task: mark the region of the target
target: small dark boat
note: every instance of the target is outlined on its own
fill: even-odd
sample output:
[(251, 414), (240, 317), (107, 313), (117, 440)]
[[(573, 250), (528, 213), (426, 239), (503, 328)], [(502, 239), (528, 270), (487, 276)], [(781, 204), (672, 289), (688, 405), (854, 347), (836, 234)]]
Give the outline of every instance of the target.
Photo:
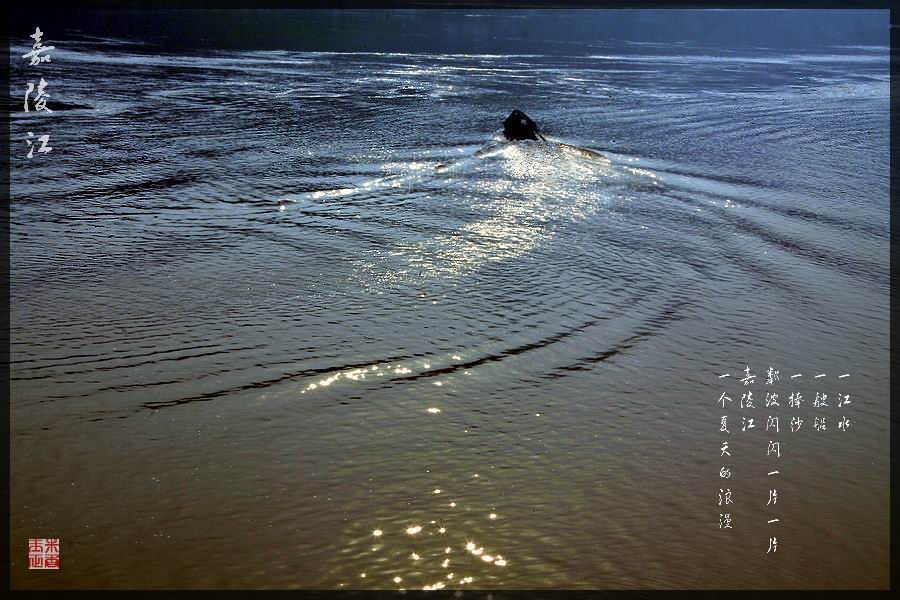
[(530, 140), (538, 141), (539, 129), (537, 123), (530, 118), (522, 111), (516, 109), (508, 116), (504, 122), (504, 134), (507, 140), (513, 141)]

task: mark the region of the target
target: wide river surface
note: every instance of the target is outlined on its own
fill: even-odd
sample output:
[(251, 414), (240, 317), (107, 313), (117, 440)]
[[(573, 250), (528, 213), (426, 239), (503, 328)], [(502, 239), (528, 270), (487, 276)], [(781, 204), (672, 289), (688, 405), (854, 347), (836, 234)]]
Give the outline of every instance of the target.
[[(53, 62), (39, 69), (14, 60), (14, 100), (29, 80), (46, 77), (54, 113), (13, 113), (11, 245), (11, 570), (14, 587), (339, 588), (698, 588), (887, 587), (889, 530), (889, 60), (885, 46), (718, 50), (677, 44), (574, 48), (561, 54), (463, 55), (222, 51), (168, 55), (113, 40), (57, 40)], [(540, 123), (548, 142), (500, 143), (501, 122), (516, 107)], [(62, 569), (53, 574), (27, 570), (27, 538), (60, 538)], [(28, 132), (51, 134), (52, 152), (26, 159)], [(756, 408), (739, 406), (749, 390)], [(781, 378), (766, 385), (770, 366)], [(757, 380), (741, 383), (748, 366)]]

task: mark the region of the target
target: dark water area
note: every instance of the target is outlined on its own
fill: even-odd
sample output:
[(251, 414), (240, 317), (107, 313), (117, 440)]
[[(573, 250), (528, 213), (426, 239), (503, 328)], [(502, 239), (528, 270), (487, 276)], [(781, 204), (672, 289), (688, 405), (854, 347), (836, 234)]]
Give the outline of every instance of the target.
[[(55, 112), (12, 113), (11, 298), (11, 572), (13, 587), (146, 588), (605, 588), (887, 588), (889, 560), (889, 48), (867, 41), (794, 48), (592, 39), (555, 52), (465, 53), (212, 49), (161, 52), (139, 40), (55, 34), (41, 24), (56, 53), (39, 71), (17, 58), (28, 51), (27, 30), (12, 47), (12, 99), (43, 75)], [(27, 570), (27, 538), (60, 537), (62, 568), (56, 573)], [(516, 107), (540, 123), (548, 142), (503, 143), (500, 123)], [(24, 138), (50, 132), (53, 152), (27, 160)], [(733, 529), (720, 529), (717, 492), (734, 491)], [(779, 469), (777, 509), (766, 504), (773, 467)], [(758, 399), (756, 409), (737, 408), (747, 389)], [(738, 380), (747, 365), (759, 378), (747, 387)], [(769, 440), (781, 441), (780, 459), (766, 454)], [(763, 382), (770, 365), (782, 375), (773, 386)], [(765, 429), (769, 415), (780, 416), (780, 432)], [(816, 392), (829, 394), (828, 407), (813, 407)], [(766, 392), (780, 393), (780, 406), (765, 406)], [(756, 430), (741, 431), (741, 417), (755, 417)], [(731, 434), (719, 432), (721, 415), (729, 414)], [(715, 403), (724, 392), (734, 400), (726, 411)], [(798, 409), (787, 404), (794, 391), (806, 398)], [(719, 454), (723, 440), (731, 445), (730, 463)], [(766, 553), (771, 535), (779, 539), (777, 554)]]

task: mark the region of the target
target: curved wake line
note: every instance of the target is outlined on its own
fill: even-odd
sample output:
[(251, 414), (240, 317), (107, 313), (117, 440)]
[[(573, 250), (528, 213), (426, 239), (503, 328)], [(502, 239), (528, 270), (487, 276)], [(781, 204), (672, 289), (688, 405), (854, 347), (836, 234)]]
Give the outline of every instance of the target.
[[(582, 159), (605, 169), (595, 175), (615, 178), (623, 173), (649, 178), (658, 183), (658, 179), (654, 172), (646, 169), (632, 167), (615, 162), (605, 155), (597, 151), (561, 142), (551, 138), (545, 138), (543, 142), (515, 142), (496, 140), (489, 142), (468, 156), (450, 161), (435, 164), (421, 161), (413, 161), (403, 164), (407, 172), (374, 178), (354, 186), (305, 192), (294, 197), (280, 199), (276, 202), (279, 210), (286, 210), (288, 204), (311, 200), (338, 198), (381, 189), (398, 188), (409, 182), (423, 183), (434, 179), (429, 173), (443, 173), (455, 171), (462, 167), (473, 164), (474, 159), (487, 159), (499, 157), (509, 160), (518, 160), (523, 155), (540, 160), (555, 159), (562, 162), (562, 172), (569, 165), (565, 163), (567, 157)], [(584, 173), (573, 171), (570, 177), (582, 179)]]

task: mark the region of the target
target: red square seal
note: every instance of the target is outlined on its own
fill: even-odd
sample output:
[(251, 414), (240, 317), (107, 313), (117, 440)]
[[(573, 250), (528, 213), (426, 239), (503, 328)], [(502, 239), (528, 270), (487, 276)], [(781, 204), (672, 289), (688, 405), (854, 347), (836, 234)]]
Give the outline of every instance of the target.
[(28, 568), (40, 570), (58, 570), (60, 567), (60, 543), (59, 539), (53, 538), (36, 538), (28, 540)]

